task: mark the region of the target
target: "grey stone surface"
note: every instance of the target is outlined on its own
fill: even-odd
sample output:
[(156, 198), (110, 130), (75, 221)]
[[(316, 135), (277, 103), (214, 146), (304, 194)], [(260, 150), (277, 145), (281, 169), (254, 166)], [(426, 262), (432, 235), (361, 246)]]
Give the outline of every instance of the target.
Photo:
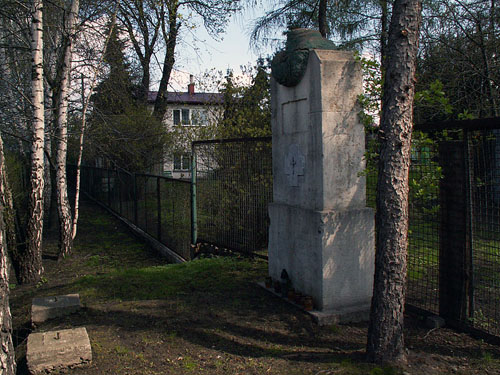
[(268, 206), (272, 229), (269, 236), (269, 274), (274, 279), (279, 279), (282, 269), (286, 269), (294, 287), (304, 294), (311, 295), (320, 310), (334, 310), (369, 305), (371, 300), (373, 281), (374, 257), (374, 225), (373, 210), (368, 208), (338, 211), (315, 211), (278, 203), (273, 203)]
[[(310, 55), (308, 67), (304, 79), (295, 87), (287, 88), (272, 81), (273, 171), (274, 184), (273, 201), (320, 211), (350, 208), (365, 208), (365, 178), (358, 173), (364, 170), (364, 151), (365, 147), (364, 128), (358, 120), (359, 107), (357, 101), (358, 95), (362, 93), (362, 71), (350, 52), (338, 51), (325, 51), (313, 50)], [(305, 157), (304, 174), (298, 177), (298, 186), (291, 186), (284, 167), (291, 145), (296, 145)]]
[(77, 311), (81, 308), (80, 300), (78, 294), (68, 294), (68, 295), (45, 297), (41, 297), (33, 298), (31, 319), (33, 324), (39, 324), (49, 319), (70, 314)]
[(370, 305), (356, 306), (340, 310), (315, 310), (307, 311), (302, 307), (282, 296), (281, 293), (277, 293), (271, 288), (266, 288), (264, 282), (258, 282), (257, 284), (271, 294), (277, 297), (310, 315), (317, 324), (321, 326), (336, 324), (343, 324), (361, 322), (369, 320), (370, 310)]
[[(313, 50), (310, 54), (307, 68), (304, 77), (296, 87), (285, 87), (272, 80), (273, 182), (273, 202), (269, 207), (270, 223), (269, 246), (269, 275), (278, 281), (282, 270), (286, 269), (294, 288), (304, 294), (312, 296), (320, 313), (318, 320), (332, 319), (332, 323), (352, 321), (368, 317), (373, 285), (375, 244), (374, 239), (374, 211), (366, 206), (366, 187), (365, 178), (361, 173), (365, 167), (363, 156), (365, 149), (364, 126), (359, 122), (357, 97), (362, 91), (362, 72), (352, 53), (343, 51)], [(303, 155), (298, 172), (290, 178), (290, 155)]]
[(40, 333), (33, 333), (28, 336), (26, 360), (30, 374), (41, 374), (64, 368), (77, 367), (89, 364), (92, 360), (92, 353), (89, 338), (85, 327), (70, 329)]
[(344, 324), (362, 322), (369, 320), (370, 312), (370, 305), (361, 305), (353, 307), (339, 310), (310, 311), (310, 314), (313, 318), (316, 323), (321, 326), (325, 326), (335, 324)]

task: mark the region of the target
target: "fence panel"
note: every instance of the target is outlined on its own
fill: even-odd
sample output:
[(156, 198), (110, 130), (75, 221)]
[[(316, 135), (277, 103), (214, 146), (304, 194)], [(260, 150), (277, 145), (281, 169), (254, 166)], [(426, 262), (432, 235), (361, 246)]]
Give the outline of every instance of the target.
[[(440, 226), (439, 203), (439, 184), (441, 173), (437, 157), (437, 148), (426, 142), (413, 142), (409, 178), (410, 189), (409, 204), (409, 230), (408, 237), (409, 241), (408, 252), (407, 303), (420, 309), (439, 314), (439, 230)], [(367, 187), (366, 200), (369, 207), (375, 208), (376, 198), (376, 189), (378, 169), (378, 159), (372, 159), (367, 162), (367, 171), (366, 175)]]
[(491, 131), (468, 132), (468, 151), (470, 163), (470, 185), (472, 198), (470, 203), (471, 217), (472, 239), (471, 243), (472, 271), (470, 275), (473, 287), (470, 297), (470, 322), (474, 327), (500, 337), (500, 124), (498, 129)]
[(190, 183), (184, 181), (180, 182), (170, 179), (162, 179), (160, 182), (160, 195), (161, 219), (162, 223), (160, 236), (161, 242), (170, 244), (184, 259), (190, 259), (191, 246), (190, 235), (191, 231), (190, 190)]
[(267, 256), (267, 242), (269, 221), (267, 207), (272, 198), (272, 146), (270, 137), (259, 138), (194, 142), (193, 147), (197, 168), (196, 176), (197, 206), (197, 222), (198, 242), (204, 242), (247, 253), (254, 253)]
[[(109, 170), (100, 168), (83, 166), (81, 172), (81, 190), (125, 219), (134, 224), (143, 231), (169, 248), (185, 259), (190, 259), (190, 228), (191, 224), (190, 209), (190, 183), (161, 176), (142, 174), (132, 174), (125, 171)], [(69, 166), (69, 169), (74, 169), (74, 166)]]

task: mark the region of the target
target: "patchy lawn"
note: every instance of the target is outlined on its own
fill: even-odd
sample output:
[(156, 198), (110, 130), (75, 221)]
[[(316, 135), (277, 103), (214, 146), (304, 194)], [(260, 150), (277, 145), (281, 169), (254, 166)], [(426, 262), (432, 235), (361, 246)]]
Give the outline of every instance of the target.
[(71, 374), (99, 375), (104, 374), (229, 374), (368, 374), (372, 375), (395, 374), (500, 374), (500, 348), (448, 329), (427, 330), (417, 317), (407, 317), (406, 341), (409, 351), (409, 365), (404, 369), (379, 368), (363, 362), (367, 324), (320, 327), (314, 324), (308, 315), (271, 295), (254, 284), (266, 276), (267, 265), (264, 261), (235, 258), (208, 258), (178, 265), (169, 265), (153, 254), (147, 246), (129, 234), (122, 224), (94, 205), (87, 203), (82, 207), (79, 231), (73, 255), (60, 262), (51, 260), (56, 250), (55, 243), (48, 242), (46, 247), (45, 272), (43, 280), (36, 287), (18, 286), (11, 291), (11, 306), (14, 322), (16, 351), (20, 374), (27, 373), (25, 361), (26, 338), (31, 330), (29, 320), (31, 299), (36, 296), (47, 296), (79, 292), (84, 307), (80, 313), (48, 322), (35, 329), (40, 331), (86, 326), (94, 353), (91, 367), (69, 370)]

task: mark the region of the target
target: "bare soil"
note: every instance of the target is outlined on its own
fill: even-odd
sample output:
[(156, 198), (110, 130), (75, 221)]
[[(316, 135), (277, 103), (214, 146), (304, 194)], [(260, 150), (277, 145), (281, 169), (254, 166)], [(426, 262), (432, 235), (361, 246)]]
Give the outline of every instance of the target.
[[(66, 373), (95, 375), (102, 374), (291, 374), (500, 374), (500, 348), (447, 328), (428, 330), (418, 316), (407, 316), (405, 337), (408, 350), (408, 365), (400, 369), (378, 367), (364, 362), (367, 323), (318, 327), (307, 314), (265, 291), (255, 284), (266, 276), (265, 261), (233, 258), (201, 259), (190, 264), (165, 266), (165, 261), (153, 254), (147, 246), (129, 234), (122, 224), (94, 205), (87, 203), (82, 206), (80, 226), (73, 255), (59, 262), (55, 261), (56, 241), (46, 241), (44, 279), (36, 286), (14, 286), (11, 292), (11, 300), (19, 374), (27, 374), (25, 356), (27, 335), (31, 332), (84, 326), (88, 330), (93, 352), (93, 362), (89, 367), (70, 369)], [(38, 327), (32, 327), (29, 320), (31, 298), (58, 294), (80, 293), (84, 307), (79, 313), (47, 322)]]

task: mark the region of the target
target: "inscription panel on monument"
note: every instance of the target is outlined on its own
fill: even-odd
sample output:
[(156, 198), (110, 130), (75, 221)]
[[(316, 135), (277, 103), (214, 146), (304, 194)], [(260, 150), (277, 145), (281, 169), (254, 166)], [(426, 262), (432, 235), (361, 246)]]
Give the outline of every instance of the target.
[(285, 158), (285, 162), (284, 171), (288, 178), (289, 186), (295, 187), (299, 186), (298, 176), (304, 176), (305, 161), (305, 157), (297, 144), (291, 144), (289, 147), (288, 152)]
[(303, 132), (308, 131), (308, 122), (309, 106), (307, 98), (301, 98), (283, 103), (282, 104), (282, 125), (282, 134), (291, 134), (299, 132)]

